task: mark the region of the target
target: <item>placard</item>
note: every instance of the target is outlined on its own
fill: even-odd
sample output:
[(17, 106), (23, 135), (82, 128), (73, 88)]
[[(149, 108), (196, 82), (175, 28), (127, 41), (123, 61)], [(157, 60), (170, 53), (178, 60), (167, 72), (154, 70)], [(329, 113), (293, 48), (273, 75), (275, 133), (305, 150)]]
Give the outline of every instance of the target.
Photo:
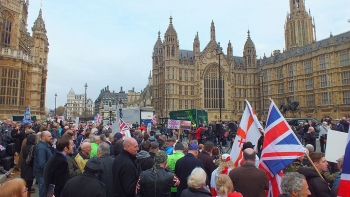
[(168, 129), (179, 129), (180, 127), (180, 120), (173, 120), (169, 119), (168, 122)]
[(181, 120), (180, 124), (180, 128), (183, 130), (190, 130), (191, 128), (191, 121)]
[[(335, 161), (345, 154), (346, 143), (347, 141), (347, 136), (348, 134), (343, 132), (332, 130), (328, 130), (327, 137), (326, 149), (325, 156), (327, 160), (332, 162), (337, 163), (337, 161)], [(319, 143), (318, 139), (316, 143)]]

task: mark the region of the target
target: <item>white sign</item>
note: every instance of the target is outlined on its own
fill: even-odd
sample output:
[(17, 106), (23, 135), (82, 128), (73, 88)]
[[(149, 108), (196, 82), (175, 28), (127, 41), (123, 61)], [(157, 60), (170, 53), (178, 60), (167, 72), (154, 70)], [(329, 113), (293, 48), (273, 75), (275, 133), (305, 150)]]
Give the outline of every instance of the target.
[(80, 124), (79, 123), (79, 117), (76, 117), (75, 123), (76, 127), (76, 129), (78, 129)]
[(325, 156), (327, 160), (332, 162), (337, 163), (337, 161), (335, 161), (345, 154), (346, 143), (347, 141), (347, 136), (348, 134), (346, 133), (333, 130), (328, 130), (327, 137), (326, 149)]

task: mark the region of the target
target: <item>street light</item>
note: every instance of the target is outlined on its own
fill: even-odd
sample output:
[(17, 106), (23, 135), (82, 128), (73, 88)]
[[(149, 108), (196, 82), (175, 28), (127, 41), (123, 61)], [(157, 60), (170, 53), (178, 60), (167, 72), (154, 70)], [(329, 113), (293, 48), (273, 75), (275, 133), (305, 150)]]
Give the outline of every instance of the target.
[(119, 102), (117, 106), (119, 110), (119, 118), (122, 118), (122, 111), (123, 105), (122, 100), (119, 100)]
[(216, 50), (218, 57), (219, 69), (218, 67), (219, 77), (218, 81), (219, 87), (219, 113), (220, 127), (220, 131), (221, 131), (222, 115), (222, 87), (221, 70), (221, 63), (220, 59), (222, 52), (222, 47), (220, 47), (220, 42), (218, 42), (218, 46), (217, 46)]
[(86, 93), (88, 85), (87, 84), (86, 82), (84, 88), (85, 86), (85, 113), (84, 111), (85, 119), (87, 117), (86, 114), (86, 101), (87, 93)]
[(56, 103), (57, 93), (55, 93), (55, 117), (57, 115), (56, 112)]
[(165, 94), (166, 92), (165, 97), (165, 115), (166, 113), (165, 118), (167, 118), (167, 110), (168, 102), (167, 98), (168, 92), (168, 86), (166, 83), (165, 88), (166, 91)]
[(265, 108), (264, 105), (264, 82), (263, 84), (264, 80), (264, 74), (265, 74), (263, 70), (261, 68), (260, 73), (260, 75), (262, 78), (261, 82), (262, 86), (261, 90), (262, 94), (262, 116), (265, 116), (264, 109)]

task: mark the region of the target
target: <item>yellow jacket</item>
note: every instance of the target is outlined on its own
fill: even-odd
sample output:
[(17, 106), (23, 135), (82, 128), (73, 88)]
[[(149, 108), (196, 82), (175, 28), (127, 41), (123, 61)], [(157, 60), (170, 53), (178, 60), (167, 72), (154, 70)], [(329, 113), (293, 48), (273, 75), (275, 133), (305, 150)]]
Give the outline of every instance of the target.
[(78, 166), (82, 173), (83, 171), (84, 173), (84, 169), (87, 162), (90, 158), (89, 156), (86, 156), (80, 152), (76, 155), (75, 160)]

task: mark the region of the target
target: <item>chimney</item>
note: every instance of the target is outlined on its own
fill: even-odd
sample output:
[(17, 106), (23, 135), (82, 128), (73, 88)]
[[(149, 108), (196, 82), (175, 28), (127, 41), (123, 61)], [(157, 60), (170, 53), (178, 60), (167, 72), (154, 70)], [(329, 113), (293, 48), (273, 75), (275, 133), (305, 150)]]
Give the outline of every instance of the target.
[(120, 92), (123, 92), (123, 87), (121, 85)]

